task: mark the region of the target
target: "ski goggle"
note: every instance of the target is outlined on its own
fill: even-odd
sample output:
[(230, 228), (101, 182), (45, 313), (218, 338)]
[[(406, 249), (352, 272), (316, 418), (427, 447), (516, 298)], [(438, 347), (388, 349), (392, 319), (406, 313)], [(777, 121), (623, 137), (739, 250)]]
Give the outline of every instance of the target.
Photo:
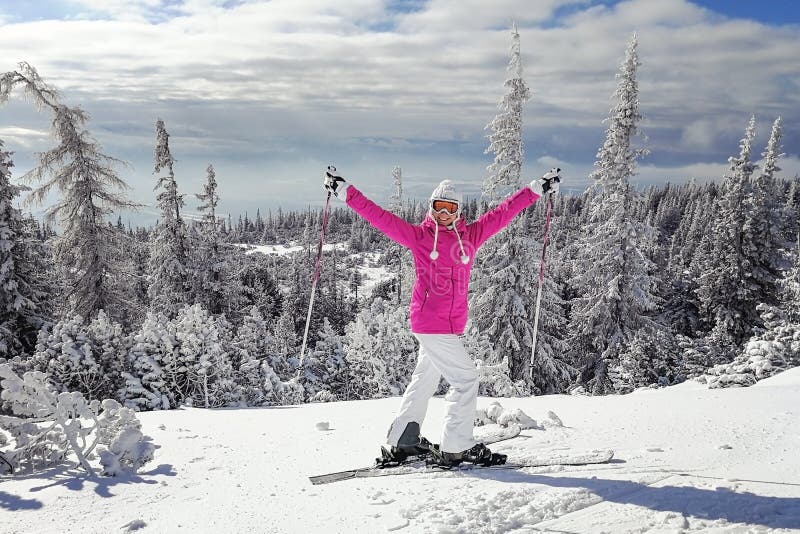
[(454, 215), (458, 213), (459, 203), (447, 200), (437, 200), (432, 200), (431, 205), (432, 211), (435, 213), (441, 213), (445, 214)]

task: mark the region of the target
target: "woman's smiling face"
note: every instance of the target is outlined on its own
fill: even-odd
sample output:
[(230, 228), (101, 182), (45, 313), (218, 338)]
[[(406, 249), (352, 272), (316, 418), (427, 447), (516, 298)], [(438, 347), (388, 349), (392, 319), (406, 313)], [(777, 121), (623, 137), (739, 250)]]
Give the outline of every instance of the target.
[(433, 218), (439, 225), (448, 226), (454, 223), (457, 218), (457, 214), (453, 214), (440, 212), (433, 212)]

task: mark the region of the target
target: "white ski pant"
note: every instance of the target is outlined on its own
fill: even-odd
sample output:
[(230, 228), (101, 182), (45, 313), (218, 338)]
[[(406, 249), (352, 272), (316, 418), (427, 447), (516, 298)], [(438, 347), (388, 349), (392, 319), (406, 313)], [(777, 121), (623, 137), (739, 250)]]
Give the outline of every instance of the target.
[(421, 427), (427, 411), (428, 401), (436, 391), (442, 375), (450, 385), (450, 389), (445, 398), (446, 412), (440, 446), (442, 451), (454, 453), (469, 449), (476, 443), (473, 437), (474, 420), (477, 404), (478, 382), (478, 374), (474, 363), (469, 356), (460, 337), (454, 334), (415, 334), (420, 344), (417, 363), (410, 382), (404, 394), (398, 415), (391, 425), (387, 438), (387, 443), (392, 446), (396, 445), (408, 423), (417, 422)]

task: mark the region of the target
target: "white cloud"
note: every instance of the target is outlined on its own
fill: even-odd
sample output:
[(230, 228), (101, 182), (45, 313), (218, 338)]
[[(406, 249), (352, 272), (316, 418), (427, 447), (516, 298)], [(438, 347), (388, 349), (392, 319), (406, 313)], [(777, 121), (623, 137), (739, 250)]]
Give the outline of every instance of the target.
[[(109, 19), (57, 20), (1, 24), (0, 45), (9, 70), (18, 59), (31, 62), (48, 82), (61, 89), (68, 101), (81, 104), (93, 117), (90, 127), (101, 142), (140, 156), (138, 167), (148, 170), (154, 120), (164, 117), (184, 160), (202, 157), (199, 170), (211, 160), (247, 158), (253, 167), (280, 159), (283, 175), (304, 181), (311, 166), (297, 158), (324, 160), (331, 154), (367, 155), (358, 169), (375, 176), (402, 157), (406, 163), (431, 165), (430, 179), (443, 176), (449, 167), (479, 182), (487, 162), (483, 127), (495, 115), (507, 72), (510, 20), (515, 19), (520, 27), (525, 75), (534, 95), (526, 109), (525, 128), (540, 141), (525, 148), (530, 159), (545, 170), (558, 161), (576, 177), (588, 175), (602, 135), (619, 62), (632, 32), (639, 36), (641, 107), (653, 147), (668, 147), (678, 166), (701, 154), (712, 154), (724, 165), (752, 112), (761, 120), (784, 117), (790, 153), (799, 153), (795, 124), (800, 120), (799, 63), (800, 41), (796, 27), (778, 27), (721, 18), (684, 0), (635, 0), (610, 6), (572, 0), (428, 1), (411, 13), (392, 11), (385, 0), (226, 2), (219, 0), (190, 0), (179, 4), (157, 0), (80, 0), (82, 11)], [(642, 180), (655, 180), (672, 171), (642, 168)], [(429, 154), (444, 147), (451, 152), (437, 159)], [(554, 18), (566, 5), (571, 15), (559, 20)], [(242, 168), (237, 176), (255, 176), (257, 171)], [(691, 167), (675, 170), (690, 177)], [(4, 122), (23, 129), (30, 124)]]

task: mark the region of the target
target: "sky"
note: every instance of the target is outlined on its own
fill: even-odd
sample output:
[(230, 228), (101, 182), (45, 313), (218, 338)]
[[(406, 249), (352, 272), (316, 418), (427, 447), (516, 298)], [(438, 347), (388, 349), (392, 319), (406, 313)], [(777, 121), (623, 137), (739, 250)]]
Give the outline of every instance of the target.
[[(791, 0), (752, 2), (665, 0), (304, 0), (42, 0), (38, 2), (0, 0), (0, 70), (13, 70), (21, 60), (33, 65), (46, 82), (59, 90), (66, 105), (80, 105), (91, 117), (87, 126), (107, 154), (129, 163), (118, 172), (130, 186), (129, 197), (145, 206), (128, 220), (148, 225), (156, 220), (153, 165), (156, 119), (163, 119), (169, 132), (176, 176), (191, 218), (210, 163), (215, 167), (223, 214), (321, 206), (326, 197), (320, 183), (326, 165), (336, 164), (343, 176), (381, 204), (392, 194), (392, 167), (401, 166), (406, 195), (423, 200), (441, 179), (455, 179), (467, 195), (477, 194), (491, 160), (485, 126), (495, 117), (507, 77), (512, 20), (519, 28), (525, 80), (533, 94), (524, 111), (525, 179), (534, 179), (555, 165), (563, 168), (565, 192), (583, 192), (603, 139), (618, 67), (632, 34), (638, 38), (641, 130), (637, 144), (650, 149), (633, 180), (638, 186), (722, 179), (752, 114), (758, 122), (753, 156), (761, 157), (774, 120), (780, 115), (784, 126), (782, 175), (790, 178), (800, 173), (800, 8)], [(36, 153), (52, 147), (48, 118), (17, 93), (0, 111), (0, 137), (14, 154), (16, 178), (34, 165)]]

